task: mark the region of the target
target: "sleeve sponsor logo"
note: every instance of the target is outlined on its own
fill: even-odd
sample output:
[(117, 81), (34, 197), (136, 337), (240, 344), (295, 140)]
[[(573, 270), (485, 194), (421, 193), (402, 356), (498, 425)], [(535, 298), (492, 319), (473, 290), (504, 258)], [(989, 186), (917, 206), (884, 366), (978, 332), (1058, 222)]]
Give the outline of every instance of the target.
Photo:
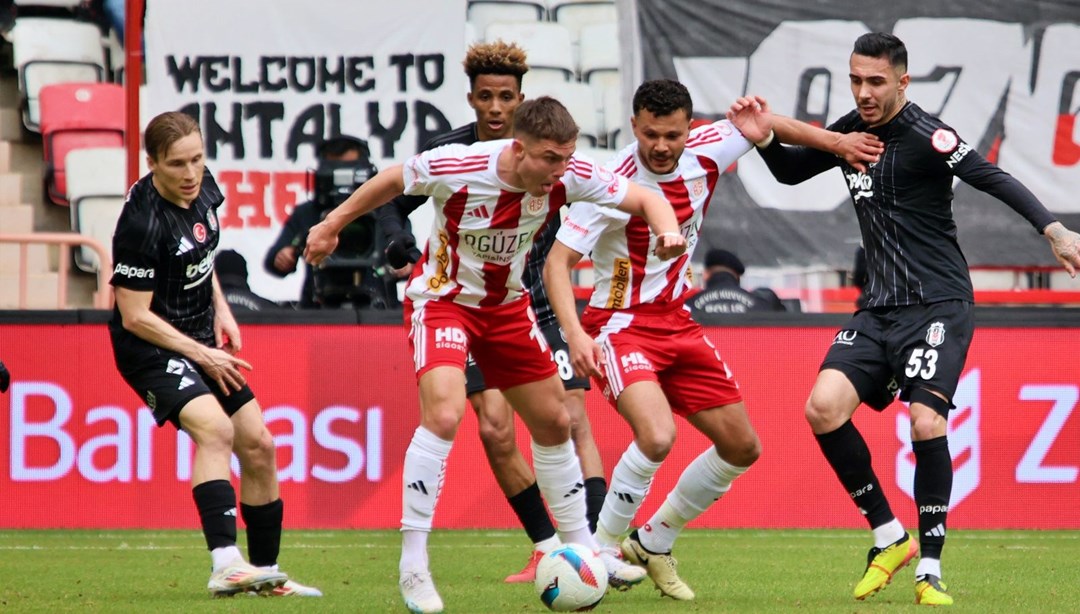
[(583, 236), (588, 236), (588, 229), (578, 224), (567, 218), (563, 223), (563, 227), (571, 230)]
[(151, 268), (142, 268), (122, 263), (118, 263), (114, 269), (114, 274), (133, 279), (153, 279), (155, 271)]

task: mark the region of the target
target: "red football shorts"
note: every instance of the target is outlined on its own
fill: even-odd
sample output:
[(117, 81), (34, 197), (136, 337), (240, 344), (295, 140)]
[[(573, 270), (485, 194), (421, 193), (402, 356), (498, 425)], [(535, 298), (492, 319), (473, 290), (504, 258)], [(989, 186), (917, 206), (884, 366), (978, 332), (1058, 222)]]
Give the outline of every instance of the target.
[(704, 410), (736, 403), (743, 399), (731, 372), (721, 358), (718, 349), (706, 338), (703, 328), (691, 319), (688, 311), (680, 307), (661, 313), (587, 309), (583, 317), (584, 328), (601, 346), (605, 363), (598, 384), (609, 402), (615, 407), (619, 395), (630, 385), (639, 381), (657, 381), (675, 414), (685, 416)]
[(464, 370), (467, 355), (471, 353), (489, 387), (502, 390), (548, 378), (556, 373), (556, 366), (544, 336), (537, 325), (527, 297), (506, 304), (486, 307), (471, 307), (440, 300), (427, 301), (411, 311), (411, 327), (409, 338), (418, 378), (434, 367), (449, 366)]

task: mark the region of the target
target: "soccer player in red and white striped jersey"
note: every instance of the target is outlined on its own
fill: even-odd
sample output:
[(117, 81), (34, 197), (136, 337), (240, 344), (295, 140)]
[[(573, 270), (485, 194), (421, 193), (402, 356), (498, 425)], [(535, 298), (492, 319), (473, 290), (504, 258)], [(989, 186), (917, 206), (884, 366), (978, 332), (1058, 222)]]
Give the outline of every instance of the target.
[(430, 575), (426, 543), (452, 442), (466, 408), (464, 372), (465, 355), (471, 351), (489, 386), (501, 389), (530, 431), (536, 480), (565, 540), (597, 549), (586, 520), (582, 473), (570, 437), (569, 418), (563, 403), (564, 390), (548, 347), (533, 318), (519, 278), (535, 232), (568, 201), (583, 200), (643, 217), (652, 231), (662, 238), (654, 246), (660, 259), (679, 258), (687, 247), (670, 204), (662, 197), (573, 155), (579, 129), (564, 107), (552, 98), (544, 97), (522, 103), (514, 114), (514, 139), (435, 148), (379, 172), (310, 231), (304, 257), (315, 266), (333, 252), (342, 227), (401, 193), (432, 195), (437, 213), (431, 237), (406, 289), (406, 310), (420, 391), (421, 421), (406, 453), (403, 472), (403, 538), (400, 584), (406, 604), (412, 611), (441, 612), (443, 606)]
[[(574, 203), (548, 256), (544, 277), (550, 300), (566, 335), (576, 373), (594, 376), (609, 401), (629, 423), (636, 435), (614, 469), (597, 527), (596, 538), (601, 547), (618, 543), (642, 503), (657, 470), (672, 448), (676, 432), (673, 415), (681, 415), (714, 444), (688, 465), (664, 504), (648, 522), (621, 542), (622, 551), (628, 562), (644, 566), (662, 593), (679, 600), (694, 599), (694, 592), (678, 577), (671, 549), (681, 529), (723, 495), (759, 456), (761, 447), (732, 374), (683, 303), (689, 290), (690, 258), (720, 174), (759, 141), (767, 138), (771, 126), (753, 125), (745, 135), (726, 119), (690, 130), (693, 103), (686, 87), (673, 80), (656, 80), (643, 83), (634, 95), (632, 125), (636, 140), (607, 165), (613, 172), (666, 197), (672, 204), (689, 250), (677, 259), (662, 261), (649, 253), (658, 238), (645, 225), (619, 211), (603, 210), (588, 203)], [(586, 253), (592, 253), (595, 290), (580, 321), (577, 316), (568, 274)]]

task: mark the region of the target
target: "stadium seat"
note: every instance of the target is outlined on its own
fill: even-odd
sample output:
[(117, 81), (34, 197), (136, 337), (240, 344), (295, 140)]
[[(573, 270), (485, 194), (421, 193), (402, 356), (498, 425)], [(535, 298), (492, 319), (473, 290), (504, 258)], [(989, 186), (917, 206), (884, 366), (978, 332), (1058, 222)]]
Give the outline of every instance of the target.
[(572, 43), (577, 44), (580, 39), (581, 29), (586, 26), (599, 23), (606, 23), (613, 24), (617, 22), (616, 6), (614, 0), (549, 0), (549, 12), (553, 21), (567, 27), (570, 31)]
[(33, 7), (37, 6), (42, 7), (54, 7), (74, 9), (81, 4), (81, 0), (15, 0), (14, 4), (23, 7)]
[(562, 74), (567, 81), (573, 80), (575, 72), (575, 64), (569, 31), (562, 25), (551, 23), (511, 23), (497, 22), (488, 25), (485, 31), (485, 40), (489, 42), (500, 39), (509, 42), (514, 42), (521, 46), (528, 54), (529, 74), (535, 72), (552, 71)]
[(37, 132), (40, 128), (39, 95), (41, 89), (50, 84), (72, 82), (99, 82), (104, 79), (105, 61), (100, 32), (96, 26), (67, 19), (39, 18), (18, 18), (10, 36), (13, 44), (14, 63), (18, 71), (19, 87), (24, 126), (29, 130)]
[(495, 22), (536, 22), (544, 20), (547, 15), (547, 8), (543, 0), (468, 0), (467, 21), (475, 26), (477, 32), (481, 33), (485, 32), (488, 25)]
[(579, 73), (582, 81), (592, 84), (598, 84), (603, 87), (612, 84), (619, 84), (621, 62), (617, 24), (612, 23), (590, 25), (582, 28), (579, 49)]
[(43, 155), (45, 163), (45, 180), (47, 195), (52, 202), (64, 206), (68, 205), (65, 159), (69, 151), (90, 147), (120, 147), (124, 145), (125, 109), (123, 88), (117, 84), (103, 83), (64, 83), (47, 86), (41, 90), (41, 129), (43, 140)]
[(588, 85), (577, 82), (564, 82), (537, 87), (530, 84), (527, 96), (531, 98), (547, 95), (558, 100), (565, 106), (580, 128), (579, 147), (583, 146), (596, 147), (600, 142), (603, 130), (598, 111), (592, 92)]
[[(123, 207), (126, 190), (126, 149), (122, 147), (86, 148), (70, 151), (66, 158), (68, 194), (71, 203), (70, 216), (72, 230), (98, 240), (111, 252), (111, 240), (117, 220)], [(97, 272), (99, 265), (99, 260), (94, 250), (87, 247), (80, 247), (73, 250), (76, 266), (85, 272)]]
[[(621, 86), (617, 84), (610, 84), (599, 90), (600, 99), (598, 105), (602, 112), (604, 142), (607, 147), (615, 149), (616, 142), (621, 131), (629, 126), (629, 117), (626, 111), (628, 105), (624, 104)], [(595, 85), (592, 89), (594, 96), (599, 92)]]

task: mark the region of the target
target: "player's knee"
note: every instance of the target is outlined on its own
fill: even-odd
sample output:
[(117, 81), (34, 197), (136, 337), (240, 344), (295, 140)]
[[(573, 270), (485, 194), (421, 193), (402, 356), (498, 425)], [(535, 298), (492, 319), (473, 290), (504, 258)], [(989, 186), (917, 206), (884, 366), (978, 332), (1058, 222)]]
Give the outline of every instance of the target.
[(481, 417), (478, 430), (481, 441), (489, 457), (496, 458), (501, 458), (511, 454), (516, 447), (516, 443), (513, 422), (495, 421), (486, 420)]
[(234, 450), (241, 461), (241, 465), (247, 470), (257, 472), (271, 468), (276, 466), (276, 453), (272, 435), (268, 429), (263, 428), (259, 434), (243, 438)]
[(447, 440), (452, 440), (455, 436), (462, 417), (460, 413), (456, 412), (449, 408), (437, 408), (426, 412), (422, 420), (423, 426), (440, 438)]
[(835, 429), (843, 422), (836, 424), (838, 419), (839, 413), (835, 408), (834, 404), (820, 394), (812, 393), (806, 402), (804, 410), (804, 415), (813, 432), (817, 433), (828, 432)]
[(676, 434), (675, 429), (663, 429), (639, 433), (636, 439), (638, 447), (641, 451), (650, 461), (657, 462), (664, 460), (670, 452), (674, 445), (676, 438)]
[(911, 428), (911, 435), (913, 440), (918, 441), (924, 441), (945, 435), (947, 428), (947, 422), (943, 417), (935, 413), (928, 412), (921, 415), (912, 415)]

